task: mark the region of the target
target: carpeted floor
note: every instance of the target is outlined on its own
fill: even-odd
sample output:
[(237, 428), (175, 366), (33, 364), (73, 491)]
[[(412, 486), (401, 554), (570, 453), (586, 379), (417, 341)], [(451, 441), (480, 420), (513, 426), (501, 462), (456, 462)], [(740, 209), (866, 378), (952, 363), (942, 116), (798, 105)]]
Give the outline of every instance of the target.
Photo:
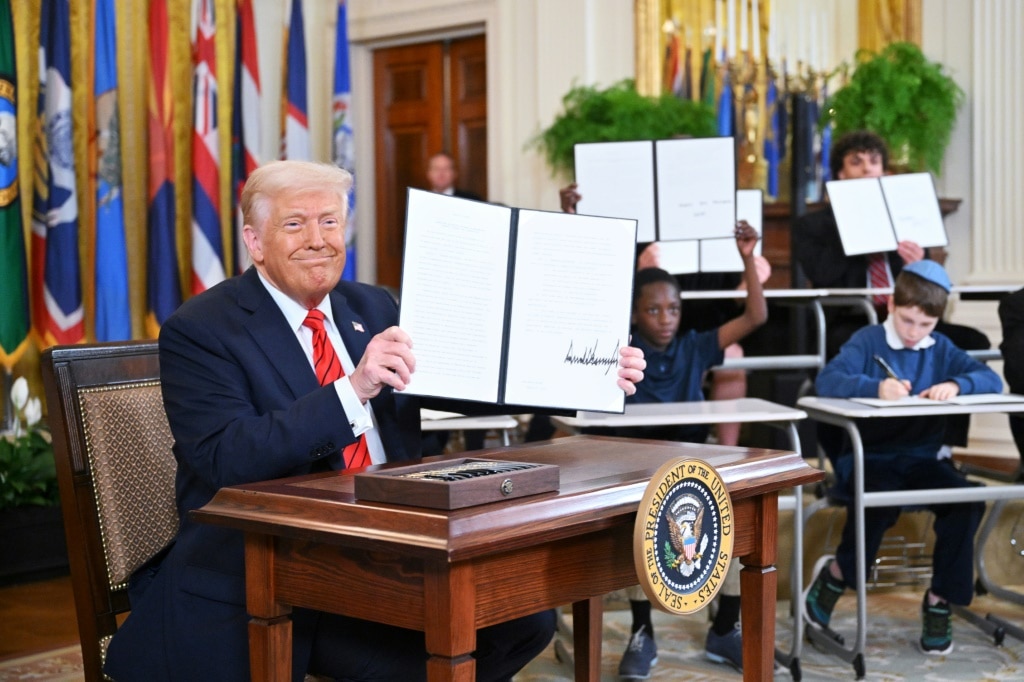
[[(1024, 642), (1006, 636), (1002, 647), (995, 647), (991, 638), (959, 618), (954, 618), (954, 651), (945, 656), (925, 656), (915, 646), (920, 635), (920, 593), (909, 589), (868, 594), (869, 629), (867, 633), (865, 663), (867, 680), (890, 682), (906, 680), (1024, 680)], [(702, 613), (681, 617), (655, 612), (655, 628), (659, 651), (659, 662), (652, 671), (652, 680), (706, 680), (741, 679), (741, 675), (731, 667), (706, 660), (703, 648), (708, 625), (707, 616)], [(618, 663), (629, 637), (630, 611), (619, 609), (605, 612), (601, 681), (608, 682), (617, 680)], [(855, 679), (853, 666), (816, 649), (805, 641), (799, 661), (803, 680)], [(557, 660), (554, 643), (516, 678), (516, 682), (560, 682), (573, 680), (571, 664)], [(976, 598), (972, 608), (981, 615), (993, 612), (1024, 628), (1024, 606), (1009, 604), (986, 596)], [(855, 601), (849, 593), (840, 600), (833, 615), (833, 626), (851, 642), (855, 636)], [(778, 605), (777, 640), (780, 650), (791, 651), (792, 628), (787, 602)], [(558, 636), (571, 650), (571, 635)], [(787, 671), (775, 676), (779, 679), (791, 678)]]
[[(890, 682), (905, 680), (1024, 680), (1024, 643), (1007, 636), (1002, 647), (994, 646), (991, 638), (959, 618), (954, 618), (954, 652), (945, 656), (924, 656), (915, 646), (920, 633), (919, 606), (921, 597), (915, 590), (903, 590), (869, 594), (866, 663), (867, 680)], [(660, 661), (653, 671), (652, 680), (706, 680), (741, 679), (733, 668), (706, 660), (702, 651), (708, 623), (703, 613), (678, 618), (658, 611), (654, 617)], [(82, 680), (80, 650), (75, 646), (43, 654), (0, 662), (0, 682), (34, 681), (75, 682)], [(612, 607), (605, 613), (602, 682), (617, 680), (617, 665), (628, 638), (629, 611)], [(802, 680), (855, 679), (852, 666), (818, 651), (805, 642), (801, 658)], [(516, 682), (560, 682), (572, 680), (571, 664), (557, 660), (554, 643), (516, 678)], [(973, 609), (982, 615), (992, 612), (1024, 627), (1024, 606), (1009, 604), (985, 596), (976, 598)], [(850, 596), (843, 596), (836, 608), (833, 624), (850, 642), (855, 634), (855, 602)], [(780, 604), (776, 638), (782, 650), (791, 650), (791, 628), (786, 611), (789, 603)], [(560, 635), (571, 650), (571, 636)], [(788, 679), (788, 673), (776, 677)]]

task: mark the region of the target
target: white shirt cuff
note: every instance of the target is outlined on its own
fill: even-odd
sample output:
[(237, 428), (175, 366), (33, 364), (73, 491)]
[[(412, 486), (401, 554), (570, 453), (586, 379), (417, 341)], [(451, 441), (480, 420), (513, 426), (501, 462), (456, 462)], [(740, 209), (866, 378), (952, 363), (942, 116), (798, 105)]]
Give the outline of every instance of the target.
[(349, 377), (345, 376), (334, 382), (334, 386), (354, 435), (359, 436), (373, 428), (373, 422), (370, 412), (360, 401), (351, 385)]

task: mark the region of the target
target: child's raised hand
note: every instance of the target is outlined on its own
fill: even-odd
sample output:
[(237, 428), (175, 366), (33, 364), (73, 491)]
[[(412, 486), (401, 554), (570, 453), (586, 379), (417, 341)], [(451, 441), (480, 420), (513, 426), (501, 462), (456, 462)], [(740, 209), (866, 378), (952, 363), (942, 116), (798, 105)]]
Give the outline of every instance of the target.
[(890, 378), (886, 378), (879, 383), (878, 394), (878, 398), (886, 400), (896, 400), (909, 396), (911, 385), (909, 381), (905, 380), (898, 380)]
[(736, 238), (738, 250), (743, 257), (750, 256), (753, 252), (759, 236), (755, 229), (745, 220), (741, 220), (736, 225), (734, 232)]
[(935, 385), (921, 392), (920, 397), (936, 400), (948, 400), (958, 395), (960, 390), (958, 384), (952, 381), (947, 381)]

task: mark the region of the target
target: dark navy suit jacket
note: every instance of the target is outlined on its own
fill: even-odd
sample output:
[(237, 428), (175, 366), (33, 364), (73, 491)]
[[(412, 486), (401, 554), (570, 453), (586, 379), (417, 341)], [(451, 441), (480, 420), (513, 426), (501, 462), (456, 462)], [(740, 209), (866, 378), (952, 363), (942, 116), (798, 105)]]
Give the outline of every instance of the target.
[[(163, 397), (174, 439), (174, 452), (178, 465), (176, 489), (180, 526), (178, 536), (156, 571), (138, 573), (131, 589), (132, 613), (110, 643), (105, 670), (114, 680), (249, 680), (249, 665), (244, 586), (243, 536), (239, 531), (193, 522), (187, 512), (206, 504), (220, 487), (307, 473), (321, 460), (337, 465), (340, 449), (355, 439), (333, 386), (320, 387), (299, 342), (253, 268), (244, 274), (226, 281), (183, 304), (163, 325), (159, 341)], [(353, 361), (358, 362), (372, 336), (397, 322), (397, 305), (383, 289), (344, 281), (330, 295), (335, 322)], [(388, 461), (420, 457), (419, 403), (415, 398), (395, 395), (389, 387), (371, 402)], [(316, 613), (297, 609), (293, 614), (293, 678), (303, 680)]]

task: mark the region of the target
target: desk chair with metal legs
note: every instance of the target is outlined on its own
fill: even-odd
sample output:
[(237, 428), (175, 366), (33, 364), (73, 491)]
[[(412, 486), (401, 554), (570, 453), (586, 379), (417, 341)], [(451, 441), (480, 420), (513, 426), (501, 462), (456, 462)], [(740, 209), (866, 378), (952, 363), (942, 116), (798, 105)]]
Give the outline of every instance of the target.
[[(867, 615), (866, 604), (866, 569), (864, 511), (866, 507), (904, 507), (940, 503), (983, 502), (1024, 498), (1024, 486), (1018, 485), (866, 492), (863, 488), (864, 472), (864, 447), (857, 424), (858, 420), (892, 417), (941, 416), (952, 414), (991, 412), (1024, 412), (1024, 403), (978, 404), (971, 406), (948, 405), (919, 407), (894, 406), (881, 408), (868, 406), (848, 400), (829, 398), (802, 398), (797, 406), (806, 411), (813, 419), (840, 427), (846, 431), (853, 454), (853, 508), (856, 542), (855, 580), (857, 599), (857, 632), (852, 646), (848, 648), (831, 633), (813, 628), (805, 630), (809, 637), (826, 651), (852, 663), (859, 679), (865, 674), (864, 655), (866, 640)], [(807, 509), (812, 513), (814, 505)]]

